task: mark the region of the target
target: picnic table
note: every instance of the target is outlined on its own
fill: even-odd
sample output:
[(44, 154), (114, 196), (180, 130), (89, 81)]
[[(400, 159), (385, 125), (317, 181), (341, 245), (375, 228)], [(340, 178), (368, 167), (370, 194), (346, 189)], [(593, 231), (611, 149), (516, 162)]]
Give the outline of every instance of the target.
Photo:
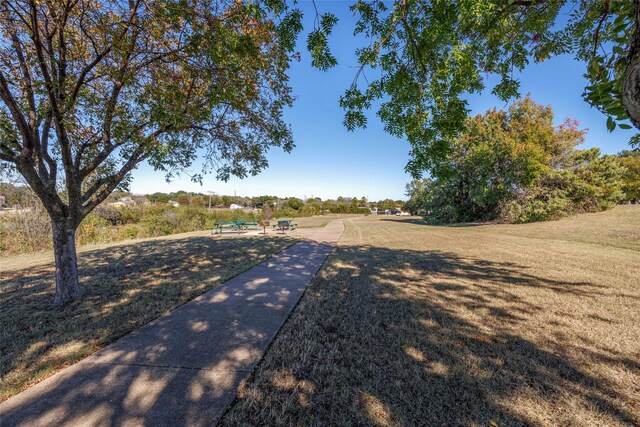
[(259, 225), (259, 221), (257, 220), (236, 220), (238, 221), (234, 221), (240, 228), (245, 230), (251, 227), (258, 229)]
[(214, 231), (217, 230), (219, 234), (222, 234), (223, 229), (224, 230), (241, 231), (241, 227), (238, 225), (236, 221), (231, 221), (229, 222), (215, 222), (211, 228), (212, 234), (214, 234)]
[(297, 224), (292, 222), (292, 220), (286, 219), (281, 219), (276, 222), (278, 223), (274, 225), (274, 229), (280, 231), (284, 234), (287, 230), (291, 230), (292, 231), (296, 229), (297, 225)]
[(252, 227), (257, 230), (260, 226), (260, 221), (256, 220), (237, 220), (233, 221), (229, 221), (225, 222), (220, 221), (214, 223), (210, 230), (212, 230), (212, 234), (216, 231), (221, 235), (223, 230), (240, 231), (244, 231)]

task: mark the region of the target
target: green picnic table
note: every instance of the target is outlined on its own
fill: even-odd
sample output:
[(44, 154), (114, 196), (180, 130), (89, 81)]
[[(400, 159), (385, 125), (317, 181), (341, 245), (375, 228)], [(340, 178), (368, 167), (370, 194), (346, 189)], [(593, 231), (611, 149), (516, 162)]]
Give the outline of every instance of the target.
[(240, 228), (245, 230), (251, 227), (258, 229), (259, 225), (259, 221), (257, 220), (236, 220), (238, 221), (234, 221)]
[(297, 224), (292, 222), (292, 220), (286, 219), (281, 219), (276, 222), (278, 223), (274, 225), (274, 229), (281, 231), (283, 235), (287, 230), (291, 230), (292, 231), (296, 229), (297, 225)]
[(211, 228), (212, 234), (214, 234), (214, 231), (217, 230), (219, 234), (222, 234), (223, 229), (224, 230), (241, 231), (241, 227), (238, 225), (236, 221), (231, 221), (229, 222), (215, 222)]

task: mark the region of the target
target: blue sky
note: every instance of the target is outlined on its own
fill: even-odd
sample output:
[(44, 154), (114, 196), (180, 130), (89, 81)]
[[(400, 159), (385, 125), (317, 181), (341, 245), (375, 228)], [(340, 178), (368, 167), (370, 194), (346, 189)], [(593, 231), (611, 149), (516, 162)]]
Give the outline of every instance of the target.
[[(191, 182), (187, 176), (174, 179), (171, 183), (166, 183), (163, 174), (145, 165), (134, 171), (131, 191), (136, 194), (185, 190), (198, 192), (213, 191), (217, 193), (242, 196), (272, 195), (281, 196), (335, 198), (339, 196), (364, 196), (371, 200), (404, 199), (404, 186), (412, 178), (403, 171), (409, 158), (409, 143), (385, 134), (374, 112), (370, 112), (368, 129), (349, 132), (342, 126), (343, 112), (338, 103), (339, 96), (353, 80), (356, 70), (355, 49), (363, 43), (353, 36), (353, 17), (347, 6), (352, 2), (336, 1), (317, 1), (320, 12), (333, 12), (341, 19), (332, 36), (331, 43), (332, 49), (339, 62), (338, 66), (326, 72), (313, 69), (305, 49), (305, 34), (298, 41), (302, 62), (292, 64), (290, 71), (291, 83), (296, 99), (294, 106), (285, 113), (285, 118), (292, 126), (296, 146), (290, 155), (276, 148), (268, 152), (269, 168), (257, 176), (243, 179), (232, 178), (227, 183), (215, 180), (214, 174), (206, 175), (202, 185)], [(529, 93), (536, 102), (553, 106), (558, 124), (568, 116), (577, 119), (583, 128), (589, 129), (583, 148), (600, 147), (603, 153), (613, 154), (628, 147), (628, 141), (634, 132), (617, 129), (614, 133), (607, 133), (604, 116), (584, 103), (581, 96), (586, 83), (583, 77), (584, 64), (576, 62), (570, 57), (557, 57), (543, 63), (530, 65), (520, 77), (522, 95)], [(480, 95), (474, 95), (469, 98), (472, 114), (482, 113), (493, 107), (504, 108), (505, 104), (487, 92)], [(309, 0), (298, 4), (305, 14), (305, 28), (311, 27), (313, 22), (313, 6)]]

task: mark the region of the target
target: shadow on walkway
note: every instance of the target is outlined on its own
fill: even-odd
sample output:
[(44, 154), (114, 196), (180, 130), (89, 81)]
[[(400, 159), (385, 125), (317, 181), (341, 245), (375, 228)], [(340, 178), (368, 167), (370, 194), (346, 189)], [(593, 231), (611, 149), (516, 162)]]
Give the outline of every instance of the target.
[[(248, 376), (332, 248), (331, 243), (301, 242), (164, 316), (146, 325), (71, 367), (0, 404), (0, 416), (3, 426), (24, 425), (119, 425), (131, 423), (145, 425), (210, 425), (216, 421), (233, 399), (239, 386)], [(211, 239), (198, 238), (179, 243), (172, 242), (172, 251), (160, 250), (157, 241), (118, 248), (121, 252), (115, 260), (112, 254), (98, 252), (83, 254), (83, 271), (85, 275), (100, 274), (103, 263), (111, 264), (123, 260), (122, 277), (150, 274), (168, 279), (181, 273), (171, 267), (172, 259), (188, 259), (198, 253), (193, 249), (201, 246), (212, 257), (217, 256), (211, 250)], [(5, 282), (3, 292), (20, 292), (20, 284), (10, 286)], [(136, 258), (134, 263), (125, 262), (131, 256)], [(150, 272), (149, 266), (163, 266)], [(99, 293), (86, 298), (101, 298)], [(211, 264), (201, 269), (211, 271)]]

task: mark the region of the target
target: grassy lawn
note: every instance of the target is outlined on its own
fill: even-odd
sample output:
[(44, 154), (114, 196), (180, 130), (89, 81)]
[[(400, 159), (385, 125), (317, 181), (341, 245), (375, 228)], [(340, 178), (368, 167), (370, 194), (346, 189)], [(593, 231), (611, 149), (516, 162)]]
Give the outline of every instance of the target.
[(471, 426), (566, 425), (640, 425), (640, 235), (640, 206), (623, 206), (606, 213), (585, 215), (554, 222), (516, 226), (494, 225), (459, 227), (429, 227), (412, 218), (364, 217), (346, 221), (346, 230), (337, 247), (277, 337), (251, 379), (223, 419), (222, 425), (467, 425)]
[[(358, 218), (364, 216), (360, 214), (326, 214), (328, 215), (307, 217), (295, 218), (294, 221), (298, 226), (298, 228), (315, 228), (324, 227), (333, 220), (338, 219), (343, 219)], [(277, 219), (271, 222), (273, 223), (277, 223)]]
[(79, 255), (80, 277), (83, 299), (61, 311), (51, 309), (54, 286), (54, 268), (52, 264), (41, 264), (49, 255), (35, 256), (33, 260), (23, 256), (2, 260), (0, 282), (0, 400), (4, 400), (61, 369), (85, 357), (133, 330), (166, 313), (295, 243), (294, 239), (278, 236), (212, 236), (203, 232), (197, 232), (123, 244), (104, 245), (100, 248), (84, 248)]

